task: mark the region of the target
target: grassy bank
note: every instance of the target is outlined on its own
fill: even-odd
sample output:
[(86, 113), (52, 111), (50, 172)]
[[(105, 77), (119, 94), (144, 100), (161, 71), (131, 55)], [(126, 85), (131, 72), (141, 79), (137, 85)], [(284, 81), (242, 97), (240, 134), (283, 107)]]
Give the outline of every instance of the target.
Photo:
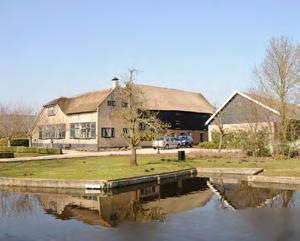
[(22, 157), (31, 157), (44, 156), (48, 156), (49, 154), (32, 153), (21, 153), (15, 152), (14, 155), (15, 158)]
[(244, 159), (212, 158), (197, 158), (188, 160), (184, 162), (177, 161), (174, 157), (152, 156), (144, 156), (140, 157), (138, 168), (129, 166), (129, 157), (125, 156), (111, 156), (109, 157), (95, 157), (75, 159), (56, 160), (44, 161), (37, 161), (14, 163), (0, 163), (0, 177), (21, 177), (40, 178), (63, 179), (113, 179), (152, 174), (179, 170), (194, 167), (236, 167), (241, 168), (252, 167), (261, 167), (265, 169), (263, 175), (280, 176), (296, 176), (300, 177), (300, 159), (281, 160), (261, 159)]

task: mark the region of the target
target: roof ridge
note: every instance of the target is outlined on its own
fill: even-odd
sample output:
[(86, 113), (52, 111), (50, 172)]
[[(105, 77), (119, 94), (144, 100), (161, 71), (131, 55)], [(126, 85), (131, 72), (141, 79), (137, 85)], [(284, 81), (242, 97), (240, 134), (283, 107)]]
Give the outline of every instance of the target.
[(92, 94), (103, 91), (109, 91), (112, 89), (110, 88), (106, 88), (102, 89), (99, 89), (95, 91), (90, 91), (75, 95), (74, 96), (66, 97), (68, 99), (76, 98), (81, 97), (85, 95)]
[(183, 90), (175, 88), (164, 87), (158, 86), (149, 85), (141, 84), (136, 84), (134, 85), (140, 86), (151, 87), (165, 89), (171, 90), (175, 90), (177, 91), (190, 93), (199, 94), (202, 96), (203, 96), (200, 92), (196, 92), (187, 90)]

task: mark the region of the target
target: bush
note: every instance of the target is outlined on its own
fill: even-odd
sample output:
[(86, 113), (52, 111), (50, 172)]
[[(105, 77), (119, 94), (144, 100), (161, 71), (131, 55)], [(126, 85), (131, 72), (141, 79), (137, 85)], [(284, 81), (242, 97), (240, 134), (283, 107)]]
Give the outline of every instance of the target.
[[(248, 131), (242, 130), (238, 130), (240, 131), (231, 132), (227, 132), (223, 139), (222, 145), (222, 149), (241, 149), (245, 152), (244, 153), (250, 156), (268, 156), (270, 155), (270, 151), (268, 147), (269, 139), (268, 132), (264, 130), (260, 130), (255, 133)], [(219, 147), (220, 133), (216, 131), (215, 131), (213, 132), (212, 133), (212, 142), (213, 144), (207, 146), (214, 146), (217, 148)]]
[(12, 152), (0, 152), (0, 159), (3, 158), (14, 158), (14, 153)]
[[(233, 132), (227, 133), (225, 134), (227, 135), (223, 136), (222, 149), (239, 149), (240, 147), (240, 145), (242, 133), (241, 131), (237, 132)], [(220, 137), (220, 133), (216, 131), (213, 131), (212, 134), (212, 141), (217, 147), (218, 149), (219, 145)]]
[(218, 144), (217, 144), (213, 142), (203, 142), (199, 144), (199, 148), (204, 149), (218, 149)]
[(62, 149), (60, 148), (45, 148), (27, 147), (1, 147), (1, 151), (7, 151), (19, 153), (30, 153), (47, 154), (51, 155), (58, 154), (62, 154)]
[(273, 153), (278, 156), (278, 155), (287, 156), (291, 158), (293, 158), (299, 155), (299, 153), (296, 146), (292, 146), (288, 144), (279, 144), (274, 146), (273, 147)]
[(44, 148), (28, 147), (14, 147), (14, 151), (18, 153), (30, 153), (47, 154), (62, 154), (62, 149), (60, 148)]
[(21, 146), (28, 147), (29, 145), (29, 140), (26, 138), (20, 138), (18, 139), (13, 139), (11, 142), (11, 146)]
[(0, 138), (0, 146), (7, 146), (7, 139), (5, 138)]
[(256, 133), (246, 132), (245, 131), (241, 137), (241, 148), (247, 155), (252, 156), (256, 156), (260, 157), (265, 156), (269, 156), (271, 155), (270, 150), (268, 147), (269, 139), (267, 132), (261, 130)]

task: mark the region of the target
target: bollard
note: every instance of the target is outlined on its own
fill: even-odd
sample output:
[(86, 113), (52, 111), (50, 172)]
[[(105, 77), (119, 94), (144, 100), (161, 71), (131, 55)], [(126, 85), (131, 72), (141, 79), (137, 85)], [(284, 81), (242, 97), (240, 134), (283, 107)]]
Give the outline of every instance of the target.
[(178, 161), (185, 161), (185, 151), (178, 151)]

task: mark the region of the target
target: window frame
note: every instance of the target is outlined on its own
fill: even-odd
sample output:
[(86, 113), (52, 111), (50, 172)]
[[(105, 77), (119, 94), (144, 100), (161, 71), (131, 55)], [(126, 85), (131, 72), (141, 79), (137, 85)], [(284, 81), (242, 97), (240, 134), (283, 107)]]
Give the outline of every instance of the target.
[(50, 139), (61, 140), (66, 139), (66, 124), (53, 124), (49, 125), (39, 126), (39, 139), (42, 140), (52, 140)]
[(108, 106), (115, 107), (116, 105), (116, 101), (114, 100), (108, 100), (107, 103)]
[[(101, 130), (101, 137), (104, 138), (115, 138), (115, 128), (102, 127)], [(108, 132), (105, 132), (109, 130), (110, 132), (110, 134), (106, 133)]]
[(96, 122), (78, 122), (76, 123), (71, 123), (69, 124), (70, 132), (70, 139), (87, 140), (92, 139), (96, 139), (97, 135), (96, 128)]
[(56, 109), (54, 105), (50, 106), (48, 106), (47, 109), (47, 113), (48, 117), (53, 116), (57, 115), (56, 114), (55, 111), (56, 113), (55, 109)]
[(123, 135), (128, 135), (129, 133), (129, 128), (123, 128)]

